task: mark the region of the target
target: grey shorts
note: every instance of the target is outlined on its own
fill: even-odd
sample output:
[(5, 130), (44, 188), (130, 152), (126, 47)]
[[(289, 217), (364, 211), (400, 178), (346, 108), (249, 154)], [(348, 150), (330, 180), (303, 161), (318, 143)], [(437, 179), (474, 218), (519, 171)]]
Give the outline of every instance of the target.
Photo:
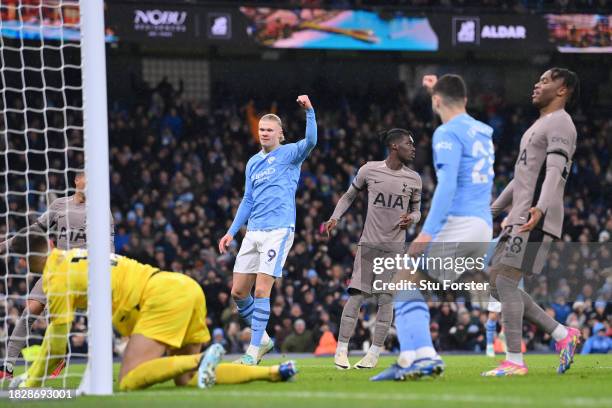
[(47, 304), (47, 299), (45, 294), (43, 290), (43, 279), (39, 278), (32, 289), (31, 290), (27, 297), (28, 300), (35, 300), (45, 305)]
[(553, 241), (554, 237), (538, 229), (526, 232), (517, 232), (521, 225), (512, 225), (505, 228), (501, 234), (492, 259), (492, 265), (501, 264), (519, 269), (526, 275), (539, 274), (543, 268)]
[[(388, 244), (388, 250), (384, 250), (370, 247), (363, 245), (359, 245), (355, 257), (354, 264), (349, 287), (349, 291), (354, 290), (360, 291), (366, 294), (373, 294), (373, 289), (374, 281), (379, 280), (386, 283), (391, 282), (396, 270), (385, 270), (385, 272), (378, 274), (374, 274), (374, 266), (375, 258), (391, 258), (396, 256), (396, 254), (403, 254), (405, 248), (405, 244)], [(378, 291), (375, 293), (384, 293)]]

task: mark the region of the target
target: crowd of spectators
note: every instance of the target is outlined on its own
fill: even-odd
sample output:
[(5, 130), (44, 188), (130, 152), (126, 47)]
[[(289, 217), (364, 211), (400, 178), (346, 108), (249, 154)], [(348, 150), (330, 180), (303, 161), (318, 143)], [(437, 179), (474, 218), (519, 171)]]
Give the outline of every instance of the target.
[[(259, 150), (248, 116), (276, 109), (283, 120), (287, 143), (303, 138), (305, 119), (290, 95), (282, 95), (277, 102), (249, 101), (225, 95), (215, 106), (187, 100), (171, 84), (165, 83), (142, 94), (135, 91), (132, 103), (113, 103), (109, 113), (111, 173), (110, 178), (111, 208), (116, 224), (115, 251), (160, 268), (186, 273), (200, 283), (207, 297), (208, 324), (215, 341), (223, 344), (229, 352), (242, 353), (251, 334), (241, 321), (230, 295), (233, 263), (243, 234), (239, 233), (226, 255), (219, 255), (216, 244), (231, 223), (243, 193), (245, 162)], [(423, 220), (427, 212), (436, 181), (431, 162), (431, 136), (437, 124), (424, 94), (410, 99), (400, 85), (391, 93), (368, 99), (311, 95), (316, 110), (319, 136), (317, 146), (303, 165), (296, 198), (297, 214), (295, 241), (280, 279), (273, 289), (270, 321), (267, 329), (279, 351), (314, 352), (324, 333), (337, 335), (342, 309), (348, 297), (346, 291), (363, 222), (366, 203), (362, 196), (345, 216), (331, 240), (319, 231), (359, 167), (367, 161), (381, 159), (385, 155), (376, 132), (393, 127), (409, 128), (416, 133), (417, 154), (412, 167), (421, 174), (423, 182)], [(559, 321), (580, 328), (588, 338), (600, 322), (608, 334), (612, 334), (612, 267), (609, 242), (612, 231), (610, 142), (612, 122), (608, 117), (589, 117), (579, 110), (573, 113), (580, 138), (566, 192), (564, 242), (604, 242), (597, 248), (576, 250), (562, 245), (553, 250), (544, 273), (526, 282), (541, 304)], [(493, 126), (496, 151), (494, 196), (498, 194), (510, 179), (520, 138), (537, 114), (531, 106), (509, 106), (484, 94), (473, 96), (468, 111)], [(484, 347), (486, 311), (480, 302), (461, 297), (450, 299), (430, 299), (431, 333), (439, 350), (479, 351)], [(25, 279), (0, 279), (4, 321), (2, 337), (5, 341), (20, 313), (27, 287)], [(365, 349), (371, 340), (375, 315), (374, 304), (361, 308), (358, 326), (351, 342), (351, 349)], [(529, 350), (550, 350), (551, 338), (534, 327), (526, 324), (525, 343)], [(31, 195), (30, 208), (37, 213), (45, 210), (41, 195)], [(398, 346), (393, 329), (385, 344), (389, 352)], [(24, 264), (14, 259), (11, 274), (25, 274)], [(562, 264), (567, 275), (549, 279)], [(77, 335), (72, 346), (87, 349)], [(414, 239), (420, 226), (410, 228), (409, 237)], [(45, 324), (40, 322), (34, 329), (42, 332)], [(17, 223), (8, 227), (14, 232)]]
[[(230, 299), (231, 273), (240, 238), (234, 243), (228, 255), (218, 256), (216, 244), (231, 222), (243, 193), (245, 162), (259, 149), (249, 123), (249, 114), (278, 108), (290, 143), (304, 136), (304, 117), (289, 100), (275, 104), (226, 98), (223, 106), (207, 109), (204, 105), (182, 100), (179, 94), (164, 86), (165, 92), (153, 92), (148, 104), (118, 108), (111, 113), (111, 156), (113, 160), (111, 199), (117, 224), (116, 247), (119, 252), (167, 269), (184, 271), (201, 282), (208, 299), (210, 326), (226, 338), (230, 351), (239, 351), (248, 335), (242, 331), (235, 307)], [(296, 238), (285, 267), (282, 280), (276, 285), (272, 298), (272, 312), (268, 330), (281, 349), (312, 351), (323, 332), (329, 330), (336, 335), (365, 210), (365, 200), (358, 200), (343, 220), (338, 233), (328, 240), (319, 230), (360, 165), (366, 161), (380, 159), (385, 154), (378, 142), (377, 130), (395, 127), (411, 128), (417, 135), (417, 156), (413, 167), (421, 173), (425, 190), (423, 208), (425, 215), (436, 180), (431, 165), (431, 133), (436, 124), (421, 94), (409, 101), (399, 89), (396, 94), (365, 105), (340, 101), (319, 101), (317, 112), (319, 131), (319, 144), (304, 164), (296, 198), (297, 208)], [(578, 242), (608, 241), (612, 228), (612, 214), (609, 209), (612, 174), (608, 147), (612, 123), (608, 118), (591, 118), (578, 111), (574, 116), (581, 137), (567, 189), (565, 241)], [(541, 301), (561, 321), (587, 328), (607, 320), (606, 301), (611, 301), (610, 254), (601, 249), (574, 261), (574, 269), (585, 274), (562, 271), (563, 278), (548, 282), (546, 275), (555, 275), (551, 270), (570, 263), (567, 250), (553, 250), (548, 268), (531, 286)], [(520, 137), (534, 118), (535, 111), (527, 106), (505, 106), (500, 100), (483, 95), (475, 96), (471, 111), (494, 127), (497, 148), (495, 194), (499, 193), (510, 178)], [(444, 302), (431, 303), (433, 333), (441, 350), (477, 350), (483, 346), (486, 314), (478, 303)], [(364, 307), (351, 347), (361, 349), (369, 342), (373, 323), (372, 307)], [(525, 341), (530, 349), (550, 348), (550, 339), (534, 327), (527, 327)], [(564, 316), (554, 305), (565, 305), (573, 311)], [(393, 336), (389, 336), (387, 348), (397, 347)], [(413, 238), (419, 227), (408, 231)]]

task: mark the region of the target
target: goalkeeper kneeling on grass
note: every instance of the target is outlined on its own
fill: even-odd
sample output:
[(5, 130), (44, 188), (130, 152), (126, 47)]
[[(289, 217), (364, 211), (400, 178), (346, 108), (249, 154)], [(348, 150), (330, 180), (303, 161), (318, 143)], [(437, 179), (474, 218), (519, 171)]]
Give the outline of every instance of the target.
[[(216, 384), (237, 384), (256, 380), (285, 381), (297, 374), (295, 363), (291, 361), (273, 367), (260, 367), (220, 363), (224, 350), (220, 345), (213, 345), (203, 353), (203, 346), (211, 340), (206, 324), (206, 305), (203, 291), (196, 281), (183, 274), (163, 271), (122, 256), (111, 255), (112, 320), (115, 328), (122, 336), (129, 336), (119, 375), (119, 388), (124, 391), (140, 389), (173, 379), (177, 386), (191, 385), (206, 388)], [(19, 253), (26, 254), (30, 271), (43, 274), (43, 289), (48, 299), (50, 322), (43, 341), (41, 353), (26, 374), (13, 380), (12, 386), (27, 387), (40, 387), (48, 376), (58, 360), (64, 357), (75, 310), (87, 308), (88, 267), (87, 252), (81, 248), (67, 251), (54, 249), (50, 252), (45, 238), (31, 234), (26, 237), (19, 237), (13, 248)]]

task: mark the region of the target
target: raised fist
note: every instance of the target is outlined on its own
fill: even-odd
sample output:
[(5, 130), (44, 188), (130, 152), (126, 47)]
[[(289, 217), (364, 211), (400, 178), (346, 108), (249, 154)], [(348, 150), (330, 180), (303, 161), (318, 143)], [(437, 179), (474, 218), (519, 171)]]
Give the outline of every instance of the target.
[(435, 85), (437, 81), (437, 75), (425, 75), (422, 80), (422, 84), (430, 94), (433, 92), (433, 88)]
[(311, 102), (310, 101), (308, 96), (306, 95), (299, 95), (296, 101), (303, 109), (312, 109), (313, 107)]

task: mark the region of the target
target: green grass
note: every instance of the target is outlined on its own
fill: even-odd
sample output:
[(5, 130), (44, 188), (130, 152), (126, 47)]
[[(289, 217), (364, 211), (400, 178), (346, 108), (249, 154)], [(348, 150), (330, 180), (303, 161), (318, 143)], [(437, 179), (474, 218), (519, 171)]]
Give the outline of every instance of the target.
[[(272, 383), (260, 382), (238, 385), (219, 385), (205, 391), (194, 388), (175, 388), (171, 382), (161, 384), (144, 391), (128, 393), (117, 393), (111, 397), (81, 397), (66, 401), (27, 402), (22, 406), (61, 407), (80, 407), (93, 408), (107, 406), (120, 407), (173, 408), (182, 406), (231, 407), (243, 408), (269, 406), (284, 406), (291, 408), (351, 407), (352, 408), (382, 406), (386, 408), (416, 406), (420, 408), (449, 406), (458, 407), (490, 406), (495, 407), (546, 407), (583, 406), (594, 407), (612, 406), (612, 355), (598, 356), (577, 356), (575, 365), (564, 375), (557, 375), (555, 371), (558, 360), (555, 355), (538, 355), (528, 356), (526, 361), (530, 369), (529, 376), (512, 378), (480, 378), (480, 372), (493, 367), (494, 361), (484, 356), (469, 356), (445, 356), (447, 367), (444, 375), (436, 380), (428, 379), (417, 381), (372, 383), (367, 380), (394, 361), (391, 357), (382, 358), (377, 369), (341, 371), (335, 369), (331, 358), (311, 358), (298, 360), (299, 373), (294, 382), (286, 383)], [(66, 386), (76, 388), (78, 378), (70, 377)], [(82, 365), (71, 368), (71, 375), (83, 370)], [(269, 359), (266, 364), (276, 363), (281, 360)], [(54, 386), (61, 386), (61, 381), (55, 380)], [(357, 358), (352, 358), (351, 363), (357, 362)]]

